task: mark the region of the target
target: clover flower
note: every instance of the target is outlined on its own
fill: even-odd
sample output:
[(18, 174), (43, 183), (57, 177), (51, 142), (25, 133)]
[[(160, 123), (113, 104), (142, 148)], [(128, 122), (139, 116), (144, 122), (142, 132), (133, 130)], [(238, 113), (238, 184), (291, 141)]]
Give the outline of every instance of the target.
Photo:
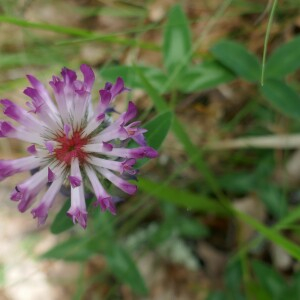
[[(83, 81), (77, 79), (77, 73), (64, 67), (61, 73), (62, 79), (54, 75), (49, 83), (52, 88), (56, 102), (55, 106), (47, 90), (41, 82), (31, 75), (26, 76), (32, 87), (27, 87), (23, 93), (32, 99), (25, 104), (30, 109), (26, 110), (7, 99), (0, 100), (5, 115), (17, 122), (18, 126), (6, 121), (0, 121), (0, 137), (15, 138), (32, 144), (27, 148), (28, 157), (11, 160), (0, 160), (0, 180), (21, 172), (36, 170), (31, 177), (16, 186), (11, 195), (11, 200), (18, 201), (18, 210), (24, 212), (32, 206), (38, 195), (44, 188), (48, 187), (37, 206), (31, 210), (33, 217), (38, 219), (38, 224), (44, 224), (56, 196), (63, 186), (70, 186), (71, 202), (67, 215), (72, 218), (74, 223), (78, 222), (84, 229), (87, 225), (87, 213), (84, 188), (84, 183), (89, 183), (95, 193), (96, 199), (95, 205), (99, 205), (102, 211), (109, 211), (114, 215), (116, 211), (114, 198), (108, 193), (103, 185), (103, 181), (107, 180), (126, 193), (131, 195), (136, 192), (137, 186), (125, 180), (131, 177), (135, 177), (136, 171), (133, 167), (137, 159), (145, 157), (152, 158), (157, 157), (157, 152), (147, 145), (144, 137), (145, 129), (139, 127), (140, 121), (130, 122), (136, 117), (137, 109), (133, 103), (129, 102), (127, 111), (119, 115), (114, 122), (109, 115), (112, 110), (112, 104), (117, 96), (127, 90), (122, 79), (118, 78), (115, 84), (107, 83), (104, 88), (99, 91), (100, 99), (93, 110), (91, 100), (91, 93), (95, 78), (94, 73), (90, 67), (82, 64), (80, 68), (83, 75)], [(129, 140), (134, 140), (140, 147), (126, 148)]]

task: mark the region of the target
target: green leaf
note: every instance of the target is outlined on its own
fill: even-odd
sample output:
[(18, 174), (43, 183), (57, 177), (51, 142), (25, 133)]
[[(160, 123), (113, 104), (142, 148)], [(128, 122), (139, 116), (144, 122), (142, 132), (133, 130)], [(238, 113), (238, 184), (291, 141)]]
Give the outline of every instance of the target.
[(46, 259), (62, 259), (68, 261), (84, 261), (88, 259), (93, 253), (87, 246), (87, 244), (83, 238), (79, 238), (75, 237), (77, 238), (72, 238), (59, 244), (58, 244), (48, 251), (41, 256), (41, 258)]
[(117, 245), (111, 245), (111, 246), (105, 255), (109, 266), (113, 274), (122, 282), (127, 284), (131, 287), (133, 291), (140, 295), (148, 295), (148, 290), (142, 277), (136, 265), (133, 260), (127, 252), (121, 247)]
[(282, 293), (282, 298), (281, 296), (280, 300), (291, 299), (300, 299), (300, 275), (299, 270), (293, 277), (291, 285), (291, 287), (288, 286), (287, 290)]
[[(155, 149), (159, 149), (159, 148), (163, 142), (167, 135), (171, 125), (173, 114), (169, 111), (162, 113), (157, 116), (145, 124), (143, 127), (144, 128), (148, 130), (145, 134), (146, 142), (147, 140), (148, 145), (154, 148)], [(136, 163), (135, 168), (139, 168), (149, 161), (148, 157), (143, 159), (141, 159)]]
[(139, 71), (146, 75), (149, 80), (154, 87), (161, 93), (166, 92), (162, 89), (164, 85), (167, 80), (167, 76), (159, 69), (151, 67), (143, 66), (108, 66), (100, 69), (100, 75), (105, 79), (113, 82), (120, 76), (123, 78), (127, 86), (131, 88), (144, 88), (139, 75)]
[(178, 221), (176, 223), (178, 228), (179, 234), (183, 236), (184, 237), (196, 239), (202, 238), (208, 236), (209, 232), (207, 228), (203, 224), (196, 220), (191, 218), (183, 217), (179, 217)]
[(191, 33), (190, 33), (188, 21), (180, 5), (175, 5), (170, 9), (165, 27), (164, 34), (163, 48), (164, 64), (167, 70), (169, 75), (171, 75), (176, 67), (186, 59), (187, 59), (186, 64), (187, 66), (188, 64), (191, 51)]
[(228, 191), (238, 193), (243, 193), (248, 192), (255, 187), (256, 182), (256, 178), (253, 173), (239, 171), (235, 172), (236, 171), (233, 171), (229, 172), (219, 176), (219, 185), (226, 191)]
[(67, 211), (69, 210), (70, 206), (70, 199), (67, 199), (62, 207), (55, 217), (53, 222), (50, 227), (50, 231), (54, 234), (58, 234), (63, 232), (73, 227), (74, 225), (72, 219), (67, 216)]
[(279, 296), (283, 291), (285, 287), (285, 283), (283, 279), (274, 269), (259, 261), (254, 260), (252, 263), (253, 268), (255, 275), (258, 280), (258, 281), (266, 291), (270, 294), (272, 300), (273, 299), (277, 299)]
[(227, 300), (227, 299), (224, 293), (219, 291), (214, 291), (210, 293), (206, 299), (207, 300)]
[(147, 92), (151, 99), (155, 107), (158, 112), (163, 112), (167, 110), (169, 110), (169, 108), (166, 102), (163, 97), (159, 94), (159, 92), (153, 85), (150, 81), (145, 75), (142, 69), (136, 68), (138, 69), (136, 69), (141, 81), (143, 89)]
[(191, 193), (182, 189), (171, 187), (161, 183), (157, 183), (153, 181), (148, 180), (144, 178), (140, 178), (138, 184), (139, 189), (142, 190), (148, 194), (162, 200), (170, 202), (182, 207), (188, 209), (221, 215), (227, 215), (229, 212), (213, 199), (210, 199), (205, 196)]
[(175, 234), (174, 222), (170, 222), (170, 219), (159, 224), (157, 224), (157, 228), (152, 232), (151, 233), (147, 240), (151, 248), (154, 247), (156, 247), (162, 244)]
[(258, 190), (259, 195), (261, 200), (263, 201), (267, 208), (269, 212), (273, 214), (277, 219), (279, 219), (287, 215), (288, 210), (286, 198), (278, 187), (279, 186), (273, 186), (269, 184)]
[(241, 284), (243, 277), (242, 266), (240, 260), (237, 260), (233, 261), (229, 261), (229, 262), (226, 267), (225, 274), (225, 281), (226, 289), (231, 292), (238, 291), (241, 289)]
[(268, 184), (267, 180), (273, 171), (274, 169), (274, 162), (268, 154), (267, 156), (260, 156), (257, 158), (261, 162), (257, 166), (252, 172), (240, 171), (236, 171), (228, 170), (226, 173), (219, 176), (219, 183), (222, 188), (226, 191), (243, 194), (258, 189), (264, 189), (267, 184)]
[(270, 294), (257, 282), (253, 281), (249, 281), (245, 284), (247, 284), (248, 298), (246, 299), (264, 300), (272, 300), (274, 299), (270, 298)]
[(166, 232), (167, 238), (169, 238), (171, 234), (175, 233), (177, 235), (189, 238), (196, 239), (200, 238), (205, 237), (209, 234), (209, 231), (205, 225), (204, 225), (198, 220), (191, 218), (189, 212), (187, 217), (185, 212), (178, 209), (172, 203), (166, 202), (162, 202), (161, 207), (163, 211), (164, 219), (163, 223), (159, 225), (158, 231)]
[(244, 46), (238, 43), (231, 41), (225, 40), (216, 44), (211, 50), (213, 54), (220, 62), (231, 70), (238, 75), (247, 80), (251, 82), (259, 81), (260, 79), (261, 66), (256, 56), (248, 51)]
[(289, 42), (279, 47), (272, 53), (267, 61), (266, 68), (266, 78), (282, 78), (288, 74), (293, 72), (297, 70), (300, 66), (300, 35)]
[[(195, 166), (204, 177), (211, 188), (216, 195), (220, 196), (221, 192), (217, 181), (206, 164), (204, 160), (203, 153), (200, 148), (194, 145), (186, 131), (184, 127), (176, 116), (174, 116), (172, 125), (172, 129), (177, 138), (181, 143), (184, 147), (189, 159), (193, 159)], [(151, 84), (140, 70), (139, 75), (144, 88), (147, 92), (151, 98), (156, 109), (160, 112), (168, 110), (168, 106), (164, 99), (158, 92)]]
[(219, 85), (230, 81), (234, 79), (234, 75), (226, 68), (217, 62), (211, 61), (207, 61), (192, 67), (190, 67), (186, 70), (185, 75), (181, 78), (180, 83), (180, 91), (188, 93), (192, 92), (205, 90), (213, 88)]
[(299, 221), (300, 217), (300, 206), (293, 208), (288, 214), (275, 225), (275, 228), (278, 230), (283, 229)]
[(299, 120), (300, 112), (300, 98), (296, 91), (282, 81), (274, 79), (270, 79), (265, 82), (264, 86), (261, 87), (262, 93), (271, 104), (273, 106), (279, 111), (289, 117)]
[(278, 232), (276, 227), (272, 228), (269, 228), (252, 217), (244, 213), (235, 210), (235, 213), (238, 218), (249, 225), (256, 230), (262, 235), (279, 246), (281, 247), (293, 257), (299, 260), (300, 260), (300, 247), (286, 238)]

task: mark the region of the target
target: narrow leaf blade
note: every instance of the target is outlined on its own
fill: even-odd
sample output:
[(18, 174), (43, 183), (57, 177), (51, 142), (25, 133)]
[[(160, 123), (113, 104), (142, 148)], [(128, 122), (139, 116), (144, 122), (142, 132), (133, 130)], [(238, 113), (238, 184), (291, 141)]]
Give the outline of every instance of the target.
[(182, 207), (193, 210), (214, 213), (214, 214), (227, 215), (229, 212), (218, 203), (213, 200), (201, 195), (194, 194), (184, 190), (172, 187), (143, 178), (140, 178), (138, 184), (139, 189), (145, 192), (150, 195), (162, 200), (167, 201)]
[(248, 224), (256, 230), (262, 235), (271, 241), (275, 243), (287, 251), (290, 255), (299, 260), (300, 260), (300, 247), (283, 236), (278, 232), (277, 232), (276, 228), (269, 228), (252, 217), (244, 213), (237, 211), (235, 211), (236, 215), (243, 221)]

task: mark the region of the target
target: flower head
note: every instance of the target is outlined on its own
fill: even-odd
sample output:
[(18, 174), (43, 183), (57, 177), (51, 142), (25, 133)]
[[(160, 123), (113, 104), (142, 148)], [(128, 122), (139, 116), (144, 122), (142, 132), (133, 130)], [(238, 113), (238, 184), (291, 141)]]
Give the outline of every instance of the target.
[[(0, 181), (17, 173), (35, 169), (39, 170), (25, 181), (17, 185), (11, 195), (11, 200), (17, 201), (19, 210), (23, 212), (30, 208), (36, 200), (37, 196), (45, 187), (49, 187), (38, 204), (31, 211), (33, 217), (38, 219), (38, 224), (44, 224), (47, 218), (49, 210), (62, 186), (69, 186), (71, 193), (71, 203), (67, 215), (84, 228), (87, 226), (87, 212), (85, 200), (84, 185), (88, 182), (93, 189), (96, 197), (95, 206), (99, 205), (102, 211), (109, 211), (116, 215), (115, 198), (108, 194), (103, 185), (103, 180), (107, 180), (126, 193), (133, 195), (138, 187), (125, 179), (133, 177), (137, 172), (134, 168), (137, 159), (145, 157), (152, 158), (157, 157), (157, 152), (147, 145), (143, 134), (147, 131), (140, 127), (140, 122), (132, 120), (137, 116), (137, 109), (133, 103), (129, 102), (127, 110), (114, 121), (107, 115), (112, 111), (112, 105), (116, 97), (123, 92), (128, 90), (124, 85), (122, 78), (118, 78), (115, 84), (106, 83), (104, 88), (99, 91), (99, 101), (93, 110), (91, 100), (91, 93), (95, 79), (93, 70), (87, 64), (80, 67), (84, 80), (77, 79), (77, 73), (64, 67), (61, 72), (62, 78), (53, 76), (49, 84), (53, 88), (54, 102), (44, 85), (37, 79), (31, 75), (26, 76), (33, 87), (27, 87), (23, 93), (31, 99), (26, 104), (29, 110), (22, 108), (7, 99), (0, 100), (5, 115), (20, 124), (15, 126), (10, 122), (0, 120), (0, 137), (14, 138), (31, 143), (27, 148), (28, 156), (13, 160), (0, 160)], [(133, 148), (126, 148), (127, 142), (133, 140), (140, 146)]]

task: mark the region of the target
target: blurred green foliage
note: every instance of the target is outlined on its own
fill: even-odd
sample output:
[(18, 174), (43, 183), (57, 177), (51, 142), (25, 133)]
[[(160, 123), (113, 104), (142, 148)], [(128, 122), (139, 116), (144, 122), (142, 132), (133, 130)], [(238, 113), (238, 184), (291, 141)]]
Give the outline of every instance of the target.
[[(231, 122), (222, 124), (222, 130), (231, 131), (243, 118), (251, 116), (257, 120), (248, 135), (256, 135), (269, 133), (267, 129), (261, 125), (270, 120), (274, 121), (278, 115), (285, 116), (297, 133), (300, 129), (300, 102), (296, 78), (291, 76), (300, 68), (300, 36), (296, 37), (274, 50), (269, 56), (266, 64), (264, 85), (260, 86), (262, 66), (259, 58), (240, 43), (227, 39), (218, 42), (211, 48), (208, 56), (202, 59), (201, 63), (194, 63), (195, 49), (188, 18), (180, 5), (173, 6), (169, 11), (168, 16), (163, 26), (163, 39), (161, 47), (135, 39), (119, 37), (115, 35), (103, 35), (79, 28), (63, 27), (58, 25), (29, 22), (21, 18), (9, 15), (14, 8), (8, 4), (4, 7), (5, 15), (0, 16), (0, 21), (17, 25), (23, 28), (37, 29), (69, 35), (71, 39), (61, 39), (55, 47), (40, 39), (36, 43), (36, 47), (22, 53), (2, 53), (0, 59), (0, 68), (5, 69), (29, 65), (41, 66), (45, 65), (64, 64), (77, 50), (77, 44), (91, 41), (95, 41), (153, 50), (161, 52), (162, 60), (161, 69), (138, 61), (130, 65), (121, 65), (117, 62), (101, 66), (97, 72), (106, 80), (113, 81), (120, 76), (124, 78), (127, 86), (144, 90), (151, 99), (152, 105), (145, 114), (155, 116), (143, 126), (148, 129), (146, 138), (150, 146), (159, 149), (163, 143), (169, 131), (173, 133), (184, 152), (187, 162), (185, 166), (178, 166), (179, 173), (190, 166), (200, 174), (195, 180), (203, 185), (198, 190), (192, 191), (187, 187), (175, 186), (170, 182), (179, 174), (172, 174), (162, 182), (142, 176), (138, 182), (141, 205), (133, 204), (132, 208), (116, 218), (89, 208), (90, 224), (86, 232), (81, 232), (74, 228), (71, 220), (65, 217), (68, 206), (67, 201), (55, 218), (51, 226), (51, 232), (56, 235), (67, 231), (71, 236), (42, 255), (42, 259), (60, 259), (84, 262), (96, 255), (102, 255), (106, 258), (109, 270), (103, 277), (109, 277), (112, 273), (119, 282), (129, 285), (137, 295), (147, 295), (149, 290), (135, 262), (135, 256), (139, 255), (138, 250), (132, 254), (124, 241), (124, 236), (132, 234), (145, 227), (141, 221), (154, 206), (162, 213), (155, 221), (155, 228), (144, 242), (151, 249), (155, 249), (172, 237), (196, 241), (207, 238), (212, 234), (210, 229), (202, 223), (199, 216), (206, 215), (220, 216), (226, 218), (234, 218), (246, 223), (259, 233), (257, 240), (267, 239), (278, 245), (296, 259), (300, 258), (300, 246), (287, 238), (281, 229), (290, 228), (296, 224), (300, 217), (299, 210), (290, 211), (286, 190), (273, 182), (272, 177), (275, 167), (272, 151), (252, 149), (251, 157), (247, 151), (241, 150), (225, 155), (225, 166), (219, 174), (214, 174), (206, 159), (206, 152), (193, 142), (190, 136), (191, 128), (182, 122), (176, 113), (176, 108), (183, 100), (183, 95), (207, 91), (236, 80), (250, 83), (258, 94)], [(249, 266), (247, 271), (239, 254), (246, 255), (253, 243), (237, 249), (236, 257), (228, 263), (224, 276), (224, 291), (214, 291), (208, 296), (207, 300), (219, 300), (250, 299), (267, 300), (300, 299), (300, 275), (296, 272), (288, 282), (273, 268), (260, 261), (249, 258), (246, 262)], [(277, 223), (270, 227), (245, 214), (238, 212), (233, 206), (230, 200), (234, 196), (246, 195), (251, 192), (257, 194), (264, 204), (267, 212)], [(131, 10), (118, 11), (99, 9), (82, 10), (81, 13), (90, 16), (97, 14), (145, 18), (145, 10), (136, 7)], [(254, 5), (245, 0), (239, 3), (246, 2), (255, 11), (261, 11), (261, 4)], [(138, 164), (139, 169), (148, 161), (144, 160)], [(94, 199), (88, 199), (90, 205)], [(192, 214), (186, 214), (187, 208)]]

